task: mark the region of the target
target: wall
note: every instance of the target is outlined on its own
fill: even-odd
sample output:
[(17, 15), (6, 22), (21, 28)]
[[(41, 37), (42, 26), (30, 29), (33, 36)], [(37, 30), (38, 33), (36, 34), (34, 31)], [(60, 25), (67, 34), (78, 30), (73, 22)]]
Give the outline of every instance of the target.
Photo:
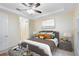
[[(41, 28), (41, 25), (42, 21), (43, 21), (54, 18), (55, 16), (55, 28), (51, 29), (52, 30), (59, 31), (60, 33), (61, 34), (66, 32), (67, 34), (68, 32), (72, 33), (72, 16), (68, 14), (64, 14), (64, 16), (62, 13), (61, 15), (49, 16), (49, 18), (41, 19), (33, 20), (31, 21), (32, 25), (31, 24), (32, 30), (32, 32), (37, 32), (44, 29)], [(46, 30), (46, 29), (45, 28), (45, 30)]]
[[(19, 43), (21, 39), (20, 37), (20, 33), (19, 20), (19, 16), (18, 16), (15, 14), (5, 11), (0, 9), (0, 14), (5, 16), (6, 14), (8, 17), (8, 41), (6, 42), (5, 40), (4, 43), (7, 44), (7, 48), (11, 47)], [(4, 45), (4, 47), (5, 47), (5, 46)]]
[(73, 20), (74, 18), (73, 23), (73, 27), (74, 39), (74, 51), (75, 55), (79, 56), (79, 3), (76, 7), (76, 9), (74, 13), (74, 16)]

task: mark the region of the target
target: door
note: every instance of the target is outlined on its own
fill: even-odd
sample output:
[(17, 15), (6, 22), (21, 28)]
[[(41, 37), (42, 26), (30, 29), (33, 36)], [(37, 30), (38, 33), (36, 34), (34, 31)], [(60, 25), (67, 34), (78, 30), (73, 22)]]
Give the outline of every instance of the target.
[(3, 15), (0, 15), (0, 51), (7, 49), (7, 45), (8, 37), (8, 20), (6, 16), (5, 15), (1, 16)]
[(22, 41), (28, 39), (29, 37), (29, 20), (23, 17), (20, 17), (20, 23), (21, 35), (21, 39)]

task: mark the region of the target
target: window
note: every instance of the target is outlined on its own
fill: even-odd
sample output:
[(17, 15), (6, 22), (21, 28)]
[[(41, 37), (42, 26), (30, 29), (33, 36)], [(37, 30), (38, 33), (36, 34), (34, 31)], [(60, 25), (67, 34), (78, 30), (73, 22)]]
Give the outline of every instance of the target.
[(42, 22), (42, 28), (49, 29), (54, 28), (55, 27), (55, 23), (54, 19), (49, 19), (51, 20), (46, 20)]

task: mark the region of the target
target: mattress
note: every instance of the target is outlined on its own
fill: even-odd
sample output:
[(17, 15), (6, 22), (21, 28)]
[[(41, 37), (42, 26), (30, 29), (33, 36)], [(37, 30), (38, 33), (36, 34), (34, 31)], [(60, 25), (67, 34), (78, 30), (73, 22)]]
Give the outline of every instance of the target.
[(44, 54), (44, 56), (49, 55), (47, 56), (52, 56), (53, 51), (56, 49), (56, 46), (54, 41), (46, 40), (42, 40), (38, 38), (32, 38), (29, 40), (25, 40), (26, 44), (27, 42), (29, 46), (29, 49), (43, 56)]

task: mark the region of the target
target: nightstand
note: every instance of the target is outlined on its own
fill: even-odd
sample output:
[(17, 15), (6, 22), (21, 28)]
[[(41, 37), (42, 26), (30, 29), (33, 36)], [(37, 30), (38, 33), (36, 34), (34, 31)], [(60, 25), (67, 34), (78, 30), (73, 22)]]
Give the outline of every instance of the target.
[(59, 44), (59, 48), (65, 50), (69, 51), (73, 51), (71, 41), (65, 40), (60, 40)]

